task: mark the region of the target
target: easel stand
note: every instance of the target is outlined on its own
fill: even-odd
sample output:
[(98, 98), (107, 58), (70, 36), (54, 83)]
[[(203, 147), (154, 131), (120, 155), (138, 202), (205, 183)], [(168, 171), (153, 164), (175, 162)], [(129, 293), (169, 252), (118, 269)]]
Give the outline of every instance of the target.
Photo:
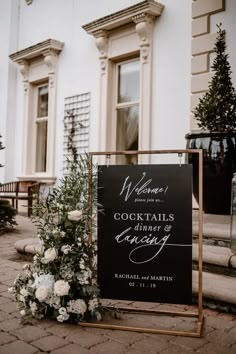
[[(139, 327), (134, 326), (116, 325), (107, 323), (107, 324), (99, 322), (97, 323), (90, 323), (84, 322), (80, 323), (81, 326), (107, 329), (131, 331), (146, 333), (162, 334), (183, 336), (192, 337), (201, 337), (204, 317), (203, 318), (202, 295), (202, 240), (203, 218), (203, 201), (202, 197), (203, 189), (202, 178), (203, 174), (202, 165), (202, 149), (187, 149), (183, 150), (163, 150), (141, 151), (130, 151), (108, 152), (93, 152), (89, 153), (90, 159), (90, 163), (89, 182), (91, 187), (92, 175), (92, 162), (93, 156), (103, 155), (109, 158), (113, 155), (124, 155), (157, 154), (178, 154), (178, 156), (182, 156), (182, 154), (198, 154), (199, 168), (199, 201), (198, 224), (199, 228), (198, 243), (198, 308), (197, 312), (190, 312), (186, 311), (182, 312), (172, 311), (147, 310), (122, 307), (108, 307), (125, 313), (141, 314), (152, 316), (164, 315), (169, 316), (191, 317), (196, 318), (195, 331), (191, 332), (187, 331), (168, 330), (164, 329)], [(92, 195), (90, 195), (90, 200), (92, 204)], [(90, 235), (91, 239), (92, 235)]]

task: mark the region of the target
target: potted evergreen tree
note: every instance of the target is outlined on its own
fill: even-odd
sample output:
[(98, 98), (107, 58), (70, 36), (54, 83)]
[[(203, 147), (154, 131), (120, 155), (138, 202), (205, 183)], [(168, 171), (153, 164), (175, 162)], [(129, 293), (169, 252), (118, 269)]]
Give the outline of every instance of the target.
[[(233, 175), (236, 171), (236, 91), (232, 83), (231, 77), (232, 71), (228, 60), (229, 56), (226, 52), (225, 30), (221, 28), (222, 24), (219, 24), (214, 50), (216, 54), (211, 68), (214, 73), (210, 83), (208, 90), (195, 108), (194, 115), (201, 130), (199, 132), (187, 134), (186, 136), (188, 148), (192, 148), (203, 149), (203, 208), (205, 213), (220, 214), (230, 214), (231, 186), (231, 182)], [(198, 201), (198, 162), (195, 156), (190, 154), (189, 158), (189, 162), (193, 164), (194, 178), (193, 184), (194, 194)]]

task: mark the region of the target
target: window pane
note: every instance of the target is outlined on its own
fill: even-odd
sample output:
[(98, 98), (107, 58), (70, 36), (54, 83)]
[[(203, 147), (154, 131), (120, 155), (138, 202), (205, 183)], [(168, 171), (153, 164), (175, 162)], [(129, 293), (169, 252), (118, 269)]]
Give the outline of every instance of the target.
[(44, 122), (38, 122), (36, 125), (36, 172), (46, 172), (47, 143), (47, 121), (42, 121)]
[(38, 90), (38, 104), (37, 117), (44, 117), (48, 116), (48, 85), (44, 85), (46, 86), (39, 87)]
[[(134, 106), (127, 108), (119, 109), (117, 112), (117, 150), (123, 151), (126, 150), (138, 150), (138, 132), (139, 128), (138, 124), (139, 120), (139, 110), (138, 106)], [(118, 159), (119, 163), (137, 163), (137, 155), (129, 155), (127, 156), (123, 156)]]
[(127, 63), (126, 63), (119, 65), (118, 78), (118, 103), (137, 101), (139, 100), (139, 81), (140, 65), (139, 60), (138, 60)]

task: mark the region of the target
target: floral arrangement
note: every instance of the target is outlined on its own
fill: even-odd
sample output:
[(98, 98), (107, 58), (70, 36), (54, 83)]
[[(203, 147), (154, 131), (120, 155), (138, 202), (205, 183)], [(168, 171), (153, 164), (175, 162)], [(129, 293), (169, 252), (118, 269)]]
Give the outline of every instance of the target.
[[(96, 206), (96, 177), (94, 171), (94, 167), (89, 165), (89, 160), (87, 156), (79, 156), (75, 155), (73, 161), (69, 163), (68, 173), (62, 180), (60, 185), (41, 198), (39, 204), (35, 207), (33, 220), (37, 225), (41, 248), (41, 252), (34, 256), (33, 263), (24, 265), (22, 273), (17, 276), (13, 286), (10, 290), (16, 299), (20, 312), (24, 320), (28, 320), (33, 317), (39, 319), (45, 316), (56, 318), (60, 322), (78, 322), (94, 318), (100, 321), (102, 313), (102, 309), (96, 277), (96, 242), (88, 237), (95, 227)], [(90, 184), (88, 178), (89, 168), (92, 168)]]

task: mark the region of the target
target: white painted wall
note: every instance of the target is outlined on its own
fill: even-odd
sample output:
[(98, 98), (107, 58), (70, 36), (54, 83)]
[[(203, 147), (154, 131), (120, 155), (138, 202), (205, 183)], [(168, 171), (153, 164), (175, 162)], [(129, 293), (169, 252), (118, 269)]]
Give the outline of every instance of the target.
[(18, 27), (18, 7), (19, 3), (18, 0), (11, 0), (7, 1), (0, 0), (0, 41), (1, 45), (0, 66), (0, 133), (3, 137), (2, 139), (5, 149), (0, 154), (0, 163), (4, 164), (4, 168), (0, 168), (0, 183), (10, 179), (15, 178), (15, 157), (14, 153), (15, 137), (15, 127), (16, 105), (16, 71), (13, 65), (9, 60), (8, 55), (16, 48)]
[[(190, 106), (190, 88), (191, 56), (191, 1), (187, 0), (176, 1), (168, 0), (161, 1), (165, 6), (163, 13), (157, 22), (154, 35), (153, 99), (153, 111), (152, 115), (153, 119), (152, 132), (152, 149), (181, 149), (185, 148), (185, 134), (190, 131), (190, 122), (189, 118)], [(166, 163), (173, 160), (175, 161), (174, 155), (169, 156), (161, 155), (164, 157), (153, 159), (159, 162)]]
[[(62, 166), (63, 122), (64, 110), (64, 98), (69, 96), (91, 91), (91, 110), (90, 151), (98, 150), (99, 102), (99, 55), (94, 38), (86, 33), (81, 26), (89, 22), (127, 7), (139, 2), (139, 0), (35, 0), (28, 6), (24, 0), (0, 0), (0, 40), (2, 54), (0, 58), (0, 131), (7, 140), (5, 180), (15, 179), (21, 173), (22, 151), (23, 113), (23, 90), (22, 77), (16, 64), (11, 63), (8, 59), (9, 54), (50, 38), (65, 42), (64, 50), (59, 54), (57, 85), (57, 115), (56, 142), (56, 176), (60, 178)], [(152, 132), (151, 141), (153, 149), (174, 149), (185, 148), (185, 134), (190, 131), (190, 94), (191, 52), (191, 10), (192, 2), (188, 0), (161, 0), (165, 8), (160, 18), (156, 21), (154, 29), (153, 76)], [(234, 37), (236, 24), (234, 19), (236, 4), (236, 0), (227, 0), (226, 12), (214, 15), (211, 22), (217, 22), (222, 21), (227, 32), (228, 49), (231, 63), (234, 74), (234, 84), (236, 80), (236, 51), (234, 45)], [(165, 162), (170, 161), (165, 157), (159, 161)], [(0, 168), (0, 178), (3, 173)]]

